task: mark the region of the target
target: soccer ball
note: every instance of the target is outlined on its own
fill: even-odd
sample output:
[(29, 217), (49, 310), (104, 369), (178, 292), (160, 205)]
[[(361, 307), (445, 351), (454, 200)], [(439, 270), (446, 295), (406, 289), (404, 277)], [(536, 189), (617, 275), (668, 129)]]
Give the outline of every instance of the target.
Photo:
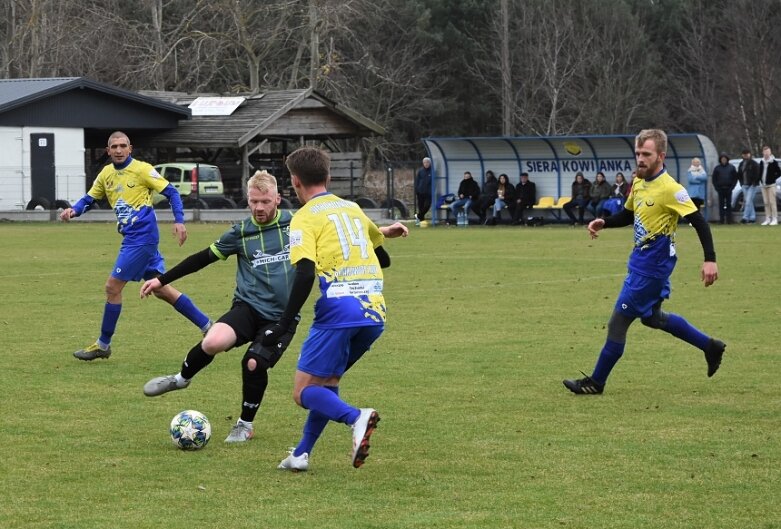
[(211, 426), (207, 417), (198, 411), (192, 410), (185, 410), (176, 415), (172, 420), (170, 426), (170, 432), (173, 443), (179, 448), (183, 450), (197, 450), (205, 447), (209, 440), (211, 435)]

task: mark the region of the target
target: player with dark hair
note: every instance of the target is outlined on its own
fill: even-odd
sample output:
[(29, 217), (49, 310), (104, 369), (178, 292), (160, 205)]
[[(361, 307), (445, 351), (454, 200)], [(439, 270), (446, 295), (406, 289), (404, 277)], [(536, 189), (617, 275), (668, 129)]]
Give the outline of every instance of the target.
[(339, 397), (339, 382), (345, 372), (366, 353), (383, 332), (386, 315), (381, 267), (390, 266), (390, 258), (382, 246), (385, 237), (407, 236), (407, 227), (398, 223), (379, 229), (363, 212), (358, 205), (330, 193), (326, 188), (330, 175), (330, 159), (327, 153), (317, 148), (303, 147), (290, 154), (286, 162), (296, 194), (303, 205), (293, 217), (290, 233), (290, 257), (296, 272), (288, 306), (277, 324), (271, 329), (263, 343), (271, 347), (284, 335), (309, 295), (316, 277), (321, 295), (315, 305), (314, 321), (302, 347), (295, 375), (293, 396), (296, 403), (309, 411), (300, 442), (280, 464), (278, 468), (289, 470), (307, 470), (312, 449), (328, 422), (333, 421), (352, 426), (353, 441), (352, 465), (358, 469), (368, 455), (370, 437), (379, 420), (378, 412), (371, 408), (355, 408)]
[[(126, 133), (116, 131), (110, 135), (106, 151), (113, 162), (101, 170), (89, 191), (71, 208), (67, 208), (61, 212), (60, 219), (66, 221), (81, 215), (90, 209), (96, 200), (106, 198), (116, 214), (118, 231), (123, 237), (114, 267), (105, 284), (107, 300), (104, 309), (100, 336), (95, 343), (73, 353), (77, 359), (88, 361), (98, 358), (109, 358), (111, 351), (110, 345), (122, 308), (122, 292), (128, 281), (137, 281), (154, 277), (165, 271), (163, 258), (158, 249), (159, 235), (156, 216), (152, 204), (152, 192), (156, 191), (168, 199), (174, 216), (173, 232), (181, 247), (188, 235), (184, 224), (183, 206), (178, 191), (149, 164), (135, 159), (131, 156), (132, 146)], [(155, 296), (170, 304), (204, 333), (210, 325), (210, 319), (195, 306), (189, 297), (172, 287), (168, 286), (154, 292)]]
[(215, 355), (246, 343), (251, 343), (242, 360), (242, 409), (240, 417), (225, 440), (230, 443), (247, 441), (254, 436), (253, 422), (264, 395), (268, 382), (268, 369), (273, 368), (293, 338), (299, 318), (297, 313), (293, 314), (286, 329), (273, 344), (266, 346), (261, 343), (265, 331), (278, 321), (287, 305), (294, 275), (289, 260), (289, 230), (292, 213), (278, 209), (281, 199), (278, 193), (276, 179), (265, 171), (258, 171), (247, 182), (247, 193), (250, 216), (234, 225), (209, 247), (186, 258), (168, 272), (145, 283), (141, 288), (141, 296), (146, 297), (173, 281), (232, 255), (237, 257), (236, 285), (231, 309), (217, 320), (203, 339), (189, 351), (178, 374), (153, 378), (144, 387), (144, 395), (157, 396), (170, 391), (186, 388), (197, 373), (211, 363)]
[(662, 301), (670, 297), (670, 278), (677, 260), (674, 236), (679, 218), (683, 217), (695, 228), (704, 252), (701, 278), (706, 288), (718, 280), (718, 270), (711, 232), (706, 221), (690, 198), (686, 190), (669, 175), (664, 165), (667, 146), (667, 135), (657, 128), (640, 131), (635, 141), (637, 176), (622, 211), (605, 219), (595, 219), (588, 224), (589, 235), (595, 239), (601, 229), (634, 225), (634, 248), (628, 262), (628, 274), (608, 324), (607, 338), (592, 374), (581, 379), (562, 381), (569, 390), (577, 394), (601, 394), (611, 371), (623, 354), (629, 325), (638, 317), (645, 326), (664, 331), (695, 346), (704, 352), (708, 377), (713, 376), (719, 368), (726, 344), (704, 334), (679, 315), (665, 312), (661, 309)]

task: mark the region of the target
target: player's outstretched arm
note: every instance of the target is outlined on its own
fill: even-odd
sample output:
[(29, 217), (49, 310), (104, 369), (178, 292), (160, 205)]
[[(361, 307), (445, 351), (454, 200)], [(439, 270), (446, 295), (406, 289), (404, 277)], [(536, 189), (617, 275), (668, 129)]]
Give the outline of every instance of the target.
[(67, 222), (68, 221), (72, 218), (76, 216), (76, 212), (71, 208), (67, 208), (62, 211), (61, 211), (59, 216), (60, 220)]
[(91, 195), (86, 194), (75, 203), (73, 207), (67, 208), (62, 211), (59, 216), (60, 220), (67, 222), (72, 218), (80, 216), (91, 207), (95, 200)]
[(161, 281), (157, 278), (153, 278), (144, 282), (140, 289), (140, 296), (142, 299), (152, 294), (152, 292), (162, 287)]
[(696, 231), (704, 252), (704, 262), (701, 269), (701, 278), (705, 287), (712, 285), (718, 278), (718, 267), (716, 263), (716, 257), (712, 235), (709, 225), (701, 213), (697, 211), (684, 217), (692, 226)]
[(179, 246), (183, 245), (187, 238), (187, 231), (185, 225), (182, 223), (174, 223), (173, 228), (173, 234), (177, 241)]
[(379, 231), (383, 234), (384, 237), (388, 238), (407, 237), (409, 233), (409, 229), (403, 224), (399, 222), (397, 222), (389, 226), (379, 227)]
[(141, 287), (140, 294), (141, 298), (147, 297), (155, 290), (180, 278), (198, 271), (219, 259), (219, 258), (212, 250), (208, 247), (187, 257), (167, 272), (155, 278), (146, 281)]
[(588, 224), (587, 229), (592, 240), (598, 238), (598, 232), (604, 228), (605, 224), (604, 219), (598, 218), (593, 220)]
[(177, 240), (179, 247), (183, 245), (187, 238), (187, 232), (184, 223), (183, 203), (177, 190), (170, 183), (161, 191), (161, 195), (165, 196), (169, 201), (174, 218), (173, 233)]
[(707, 261), (703, 263), (701, 270), (701, 278), (703, 282), (705, 287), (712, 285), (718, 278), (718, 268), (717, 263), (711, 261)]

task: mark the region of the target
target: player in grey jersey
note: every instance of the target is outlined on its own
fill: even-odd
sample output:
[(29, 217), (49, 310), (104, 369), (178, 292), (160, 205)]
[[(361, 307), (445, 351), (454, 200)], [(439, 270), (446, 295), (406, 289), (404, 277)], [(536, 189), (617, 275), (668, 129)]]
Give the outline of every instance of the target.
[(202, 341), (189, 351), (178, 374), (152, 378), (144, 387), (144, 395), (155, 396), (187, 387), (194, 376), (211, 362), (216, 354), (247, 343), (251, 343), (242, 360), (242, 411), (225, 442), (246, 442), (254, 436), (253, 421), (263, 398), (268, 382), (267, 370), (276, 364), (294, 336), (297, 319), (286, 334), (270, 346), (263, 346), (261, 342), (265, 331), (276, 323), (283, 313), (288, 302), (294, 274), (289, 258), (289, 226), (292, 216), (290, 212), (278, 209), (280, 198), (275, 177), (265, 171), (258, 171), (248, 181), (248, 205), (252, 215), (234, 225), (209, 247), (188, 257), (165, 274), (144, 283), (141, 288), (141, 296), (146, 297), (162, 286), (232, 255), (237, 257), (236, 287), (231, 309), (216, 321)]

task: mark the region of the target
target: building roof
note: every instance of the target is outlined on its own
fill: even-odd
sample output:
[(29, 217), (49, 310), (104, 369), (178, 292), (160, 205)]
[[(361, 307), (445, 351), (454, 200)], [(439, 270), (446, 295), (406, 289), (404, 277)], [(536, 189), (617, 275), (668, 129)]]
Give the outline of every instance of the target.
[(86, 89), (108, 95), (117, 97), (161, 110), (178, 114), (180, 119), (189, 119), (191, 114), (189, 109), (154, 98), (147, 97), (138, 93), (121, 89), (105, 84), (99, 83), (83, 77), (64, 77), (62, 78), (34, 78), (12, 79), (0, 79), (0, 114), (58, 95), (78, 89)]
[[(231, 115), (209, 116), (196, 115), (189, 121), (180, 123), (177, 129), (156, 134), (151, 140), (157, 146), (186, 146), (215, 147), (224, 146), (241, 147), (257, 138), (266, 136), (298, 138), (303, 136), (309, 138), (324, 138), (381, 135), (385, 133), (385, 129), (374, 121), (344, 106), (334, 102), (309, 88), (292, 90), (271, 90), (258, 94), (245, 96), (245, 100)], [(186, 94), (178, 92), (161, 92), (143, 91), (142, 94), (167, 102), (185, 106), (193, 102), (198, 97), (218, 94)]]

